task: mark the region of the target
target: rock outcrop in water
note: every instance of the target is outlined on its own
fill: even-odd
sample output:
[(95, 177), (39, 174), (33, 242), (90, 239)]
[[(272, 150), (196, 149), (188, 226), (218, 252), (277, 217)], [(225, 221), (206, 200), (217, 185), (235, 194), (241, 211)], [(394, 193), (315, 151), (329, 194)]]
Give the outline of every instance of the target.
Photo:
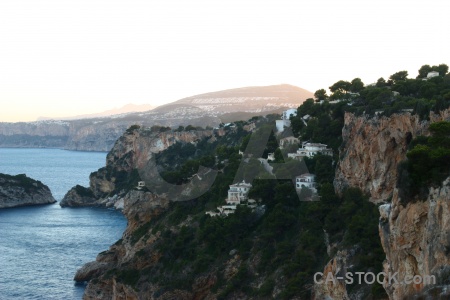
[(48, 187), (39, 181), (34, 180), (23, 174), (20, 174), (15, 176), (0, 174), (0, 208), (8, 208), (20, 206), (26, 206), (55, 203), (56, 201), (53, 197)]
[(94, 195), (90, 189), (79, 185), (77, 185), (67, 192), (63, 199), (61, 200), (60, 205), (62, 207), (73, 207), (94, 206), (98, 206), (97, 200)]

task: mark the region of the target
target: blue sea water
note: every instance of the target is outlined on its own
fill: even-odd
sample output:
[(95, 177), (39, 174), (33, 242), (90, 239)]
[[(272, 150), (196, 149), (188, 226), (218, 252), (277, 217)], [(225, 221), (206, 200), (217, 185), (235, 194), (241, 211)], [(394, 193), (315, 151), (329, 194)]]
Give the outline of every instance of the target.
[[(73, 277), (77, 269), (89, 261), (93, 261), (98, 253), (105, 250), (120, 238), (126, 226), (126, 220), (120, 212), (112, 210), (95, 208), (62, 208), (57, 204), (50, 205), (4, 209), (0, 209), (0, 300), (7, 299), (81, 299), (85, 286), (74, 284)], [(89, 174), (105, 164), (106, 153), (68, 151), (56, 149), (18, 149), (2, 148), (0, 152), (0, 172), (14, 175), (23, 173), (49, 186), (56, 200), (60, 201), (66, 192), (76, 184), (87, 186)]]

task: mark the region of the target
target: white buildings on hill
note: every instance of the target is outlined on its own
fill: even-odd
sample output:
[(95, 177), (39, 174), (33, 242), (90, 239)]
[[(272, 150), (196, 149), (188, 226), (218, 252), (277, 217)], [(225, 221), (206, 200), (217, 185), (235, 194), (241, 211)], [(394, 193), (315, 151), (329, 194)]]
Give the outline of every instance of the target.
[(331, 148), (327, 148), (327, 145), (318, 143), (303, 143), (302, 147), (297, 150), (297, 152), (293, 153), (288, 153), (288, 157), (295, 158), (293, 159), (298, 159), (304, 157), (312, 157), (318, 154), (333, 156), (333, 151)]

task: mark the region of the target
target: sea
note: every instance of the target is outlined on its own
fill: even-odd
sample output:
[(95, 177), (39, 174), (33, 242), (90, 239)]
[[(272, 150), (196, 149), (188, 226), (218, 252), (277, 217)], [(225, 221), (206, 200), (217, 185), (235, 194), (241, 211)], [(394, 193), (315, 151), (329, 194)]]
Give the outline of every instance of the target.
[[(48, 205), (0, 209), (0, 300), (19, 299), (81, 299), (86, 285), (74, 283), (73, 278), (77, 270), (86, 263), (95, 260), (98, 253), (106, 250), (121, 237), (127, 223), (121, 212), (112, 209), (96, 208), (61, 208), (58, 203)], [(0, 173), (15, 175), (24, 174), (49, 186), (55, 199), (59, 202), (70, 188), (77, 184), (88, 186), (90, 173), (105, 165), (106, 153), (71, 151), (56, 149), (36, 149), (0, 148)]]

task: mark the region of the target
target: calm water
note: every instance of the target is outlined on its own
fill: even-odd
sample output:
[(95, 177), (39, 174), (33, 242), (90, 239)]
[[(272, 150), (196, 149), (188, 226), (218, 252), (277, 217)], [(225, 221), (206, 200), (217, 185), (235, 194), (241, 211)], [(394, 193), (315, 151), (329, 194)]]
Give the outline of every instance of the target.
[[(61, 209), (58, 203), (52, 205), (6, 209), (0, 209), (0, 300), (7, 299), (81, 299), (85, 286), (74, 284), (73, 277), (77, 269), (87, 262), (94, 260), (98, 253), (105, 250), (121, 237), (126, 225), (126, 220), (120, 212), (105, 209), (83, 208), (74, 209), (68, 208)], [(88, 175), (105, 164), (106, 153), (78, 152), (53, 149), (0, 149), (0, 173), (15, 174), (24, 173), (33, 178), (41, 181), (49, 186), (56, 200), (60, 200), (71, 187), (77, 184), (88, 186)]]

